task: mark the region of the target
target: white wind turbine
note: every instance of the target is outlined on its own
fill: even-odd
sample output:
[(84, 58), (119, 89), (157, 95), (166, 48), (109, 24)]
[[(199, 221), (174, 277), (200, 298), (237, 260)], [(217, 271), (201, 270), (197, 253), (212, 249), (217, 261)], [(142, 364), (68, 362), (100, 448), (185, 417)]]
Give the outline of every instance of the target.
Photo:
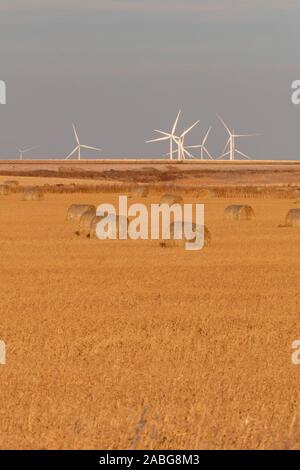
[(23, 154), (28, 152), (36, 148), (37, 147), (30, 147), (32, 148), (23, 149), (17, 148), (17, 149), (19, 152), (19, 160), (23, 160)]
[(187, 147), (184, 147), (184, 142), (186, 135), (200, 122), (199, 120), (194, 123), (186, 130), (181, 134), (178, 140), (178, 161), (182, 161), (185, 160), (185, 155), (186, 155), (191, 158), (193, 158), (193, 156), (187, 151)]
[[(213, 158), (207, 148), (205, 144), (206, 144), (206, 142), (211, 130), (211, 127), (210, 127), (207, 132), (202, 142), (202, 144), (198, 145), (188, 146), (184, 148), (187, 149), (194, 149), (198, 148), (201, 149), (200, 159), (203, 160), (204, 160), (206, 154), (209, 158), (209, 159), (213, 160)], [(193, 158), (197, 158), (195, 157), (190, 154), (190, 156)]]
[(75, 128), (74, 124), (72, 124), (75, 137), (77, 144), (77, 145), (72, 151), (65, 159), (66, 160), (68, 160), (74, 153), (78, 151), (78, 160), (81, 160), (81, 148), (83, 148), (93, 150), (101, 151), (101, 149), (99, 148), (94, 147), (81, 144), (80, 143), (78, 135)]
[(231, 131), (230, 130), (222, 118), (218, 115), (217, 115), (220, 120), (229, 134), (229, 138), (225, 146), (224, 150), (225, 154), (224, 152), (218, 159), (221, 159), (227, 156), (229, 156), (229, 160), (233, 161), (234, 160), (236, 159), (236, 154), (238, 154), (243, 157), (247, 159), (251, 159), (251, 158), (236, 148), (236, 138), (245, 137), (250, 137), (257, 136), (257, 134), (235, 134), (234, 131), (235, 130)]
[(185, 160), (185, 155), (186, 155), (191, 158), (194, 158), (192, 154), (186, 149), (190, 147), (184, 147), (185, 136), (201, 121), (198, 120), (193, 124), (179, 136), (174, 136), (174, 140), (176, 143), (178, 147), (177, 151), (173, 151), (173, 154), (177, 152), (177, 161), (181, 161)]
[(178, 114), (175, 121), (171, 131), (172, 132), (168, 133), (158, 130), (155, 129), (155, 132), (157, 132), (163, 135), (163, 137), (146, 141), (146, 143), (160, 142), (161, 141), (170, 140), (170, 153), (167, 155), (171, 155), (170, 156), (171, 161), (173, 158), (173, 154), (176, 152), (173, 152), (173, 142), (178, 143), (177, 139), (179, 138), (175, 135), (175, 133), (180, 115), (181, 114), (181, 110), (179, 110)]

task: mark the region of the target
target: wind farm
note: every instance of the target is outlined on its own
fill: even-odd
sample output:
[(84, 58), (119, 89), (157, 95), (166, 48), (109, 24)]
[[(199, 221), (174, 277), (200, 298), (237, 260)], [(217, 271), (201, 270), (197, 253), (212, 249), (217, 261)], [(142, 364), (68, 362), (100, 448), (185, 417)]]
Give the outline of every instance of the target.
[[(168, 160), (173, 163), (192, 162), (212, 162), (227, 158), (230, 162), (237, 161), (241, 159), (252, 159), (236, 147), (236, 140), (243, 137), (253, 137), (259, 134), (236, 134), (234, 130), (232, 132), (223, 119), (217, 114), (218, 118), (228, 133), (229, 136), (222, 155), (214, 155), (207, 145), (208, 137), (212, 137), (211, 133), (214, 128), (210, 125), (203, 138), (201, 144), (186, 143), (193, 131), (202, 122), (199, 119), (192, 124), (180, 131), (178, 128), (182, 112), (180, 109), (169, 132), (156, 129), (153, 131), (160, 136), (145, 141), (146, 144), (154, 144), (168, 143), (169, 147), (169, 152), (159, 154), (155, 157), (148, 158), (144, 156), (127, 158), (119, 157), (112, 158), (103, 156), (100, 158), (96, 153), (102, 152), (102, 148), (81, 143), (78, 132), (73, 122), (72, 127), (76, 144), (72, 151), (64, 157), (59, 157), (53, 158), (46, 156), (41, 158), (29, 156), (28, 153), (36, 149), (36, 147), (23, 148), (17, 147), (20, 162), (25, 160), (28, 162), (32, 160), (37, 161), (45, 160), (50, 161), (54, 160), (75, 161), (79, 162), (84, 161), (114, 161), (118, 163), (125, 161), (146, 163), (148, 161), (155, 161)], [(92, 156), (83, 155), (82, 150), (88, 150), (93, 152)], [(9, 159), (0, 158), (0, 164), (5, 161)], [(39, 146), (39, 150), (42, 151), (42, 146)], [(196, 151), (196, 155), (191, 153)]]

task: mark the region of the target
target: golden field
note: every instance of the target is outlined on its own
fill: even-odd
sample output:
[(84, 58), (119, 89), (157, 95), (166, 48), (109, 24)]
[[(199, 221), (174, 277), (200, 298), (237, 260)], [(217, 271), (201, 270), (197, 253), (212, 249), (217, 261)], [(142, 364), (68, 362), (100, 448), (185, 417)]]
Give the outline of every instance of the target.
[[(1, 305), (0, 338), (7, 344), (7, 364), (0, 367), (0, 448), (5, 449), (17, 448), (62, 449), (185, 449), (216, 448), (237, 449), (298, 448), (300, 444), (300, 367), (291, 364), (292, 342), (300, 337), (300, 229), (279, 227), (289, 209), (297, 207), (293, 199), (257, 198), (213, 198), (205, 200), (206, 223), (212, 235), (212, 246), (198, 252), (161, 248), (157, 241), (98, 241), (77, 237), (74, 224), (66, 221), (67, 208), (73, 203), (117, 203), (117, 194), (46, 194), (43, 201), (26, 203), (19, 193), (0, 197), (1, 270), (0, 275)], [(246, 222), (229, 221), (224, 218), (224, 207), (235, 203), (251, 204), (256, 214), (255, 220)], [(158, 197), (153, 194), (145, 201), (158, 202)], [(185, 202), (198, 202), (191, 196), (185, 196)]]

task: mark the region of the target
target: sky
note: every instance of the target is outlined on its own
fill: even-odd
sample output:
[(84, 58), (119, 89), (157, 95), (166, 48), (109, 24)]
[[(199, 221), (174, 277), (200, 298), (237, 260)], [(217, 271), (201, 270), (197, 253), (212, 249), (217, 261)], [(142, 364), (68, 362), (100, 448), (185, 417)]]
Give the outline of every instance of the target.
[(177, 131), (183, 130), (199, 119), (200, 123), (189, 135), (186, 142), (191, 145), (200, 144), (208, 127), (213, 126), (207, 145), (213, 156), (220, 156), (227, 139), (226, 131), (216, 116), (218, 112), (237, 133), (258, 133), (256, 137), (240, 139), (239, 149), (255, 159), (300, 159), (300, 107), (291, 103), (291, 83), (300, 78), (299, 52), (300, 32), (300, 2), (295, 0), (74, 0), (0, 0), (0, 80), (5, 81), (7, 88), (7, 103), (0, 106), (0, 158), (18, 158), (16, 147), (36, 147), (29, 155), (36, 158), (65, 157), (76, 145), (71, 125), (74, 121), (82, 143), (102, 148), (103, 152), (85, 151), (85, 157), (151, 157), (164, 155), (168, 150), (167, 143), (145, 144), (146, 140), (156, 137), (154, 129), (170, 130), (179, 109), (183, 110)]

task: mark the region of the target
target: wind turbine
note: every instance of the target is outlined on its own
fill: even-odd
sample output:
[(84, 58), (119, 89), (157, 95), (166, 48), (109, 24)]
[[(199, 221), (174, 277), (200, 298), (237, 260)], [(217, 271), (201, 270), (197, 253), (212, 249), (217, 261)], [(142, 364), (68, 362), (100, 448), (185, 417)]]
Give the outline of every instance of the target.
[(163, 135), (163, 137), (146, 141), (146, 143), (160, 142), (161, 141), (170, 140), (170, 151), (169, 155), (171, 160), (173, 159), (173, 142), (178, 143), (177, 141), (178, 137), (175, 134), (175, 133), (180, 115), (181, 114), (181, 110), (179, 110), (178, 114), (175, 121), (170, 133), (165, 132), (158, 130), (155, 129), (155, 132), (157, 132)]
[(178, 145), (178, 161), (182, 161), (185, 160), (185, 154), (189, 156), (190, 157), (192, 157), (192, 155), (188, 152), (184, 146), (184, 142), (186, 135), (200, 122), (199, 120), (194, 123), (186, 130), (180, 135)]
[(96, 150), (101, 151), (101, 149), (99, 148), (94, 147), (81, 144), (80, 143), (78, 135), (74, 124), (72, 124), (75, 137), (77, 144), (77, 145), (72, 151), (65, 159), (66, 160), (68, 160), (74, 153), (78, 151), (78, 160), (81, 160), (81, 148), (89, 149), (92, 150)]
[[(209, 158), (209, 159), (213, 160), (213, 158), (209, 152), (205, 144), (206, 144), (206, 142), (211, 130), (211, 127), (210, 127), (207, 132), (202, 142), (203, 143), (199, 145), (189, 146), (184, 149), (194, 149), (198, 148), (201, 149), (200, 159), (203, 161), (206, 154)], [(192, 157), (195, 158), (197, 157)]]
[(218, 159), (221, 159), (229, 155), (229, 160), (233, 161), (234, 160), (236, 159), (236, 154), (238, 154), (243, 157), (247, 159), (251, 158), (239, 150), (237, 150), (236, 145), (236, 138), (245, 137), (250, 137), (258, 135), (256, 134), (235, 134), (234, 130), (232, 131), (231, 131), (222, 118), (218, 115), (217, 115), (219, 119), (222, 123), (227, 131), (229, 135), (229, 138), (225, 146), (224, 150), (225, 154), (224, 152)]
[(19, 152), (19, 160), (23, 160), (23, 154), (28, 152), (36, 148), (37, 147), (30, 147), (32, 148), (23, 149), (17, 148), (17, 149)]
[(190, 152), (186, 149), (190, 147), (184, 147), (185, 136), (201, 121), (198, 120), (193, 124), (179, 136), (174, 136), (174, 140), (178, 146), (178, 147), (177, 151), (173, 151), (173, 154), (177, 152), (177, 161), (181, 161), (185, 160), (185, 155), (186, 155), (191, 158), (195, 158)]

